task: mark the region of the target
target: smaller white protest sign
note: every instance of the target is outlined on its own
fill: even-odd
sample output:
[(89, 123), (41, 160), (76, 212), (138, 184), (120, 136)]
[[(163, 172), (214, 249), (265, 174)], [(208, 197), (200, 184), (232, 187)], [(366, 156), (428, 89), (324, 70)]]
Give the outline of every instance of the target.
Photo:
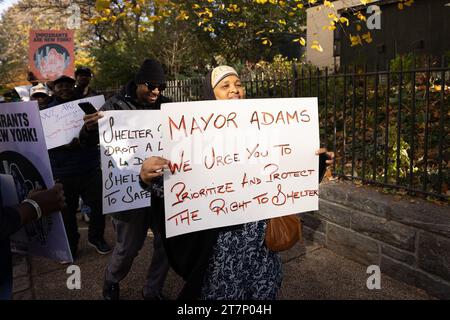
[(162, 155), (161, 139), (160, 110), (138, 110), (128, 111), (110, 111), (104, 112), (104, 117), (99, 120), (99, 130), (103, 183), (103, 214), (146, 207), (150, 205), (150, 192), (142, 189), (139, 184), (139, 173), (143, 161), (150, 156), (158, 156)]
[(44, 133), (47, 145), (47, 149), (51, 149), (63, 145), (70, 143), (73, 139), (78, 137), (81, 129), (84, 123), (82, 118), (85, 114), (78, 105), (78, 103), (85, 102), (90, 102), (98, 111), (105, 102), (103, 94), (98, 96), (90, 97), (68, 102), (40, 111), (41, 119), (44, 131)]

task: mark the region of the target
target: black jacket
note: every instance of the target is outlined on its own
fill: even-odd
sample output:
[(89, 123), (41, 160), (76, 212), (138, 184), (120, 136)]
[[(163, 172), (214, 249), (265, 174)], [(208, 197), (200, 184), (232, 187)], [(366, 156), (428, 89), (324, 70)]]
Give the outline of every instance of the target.
[(191, 300), (198, 299), (200, 295), (203, 282), (203, 278), (211, 256), (213, 252), (213, 248), (221, 231), (226, 231), (236, 229), (243, 225), (240, 225), (204, 230), (168, 238), (166, 238), (165, 221), (165, 213), (163, 185), (163, 178), (159, 176), (149, 187), (142, 181), (140, 181), (141, 187), (147, 190), (151, 191), (151, 211), (153, 220), (161, 232), (164, 245), (170, 266), (175, 272), (186, 281), (177, 299), (184, 300)]
[(5, 297), (4, 294), (12, 285), (12, 260), (10, 246), (10, 241), (9, 237), (21, 228), (20, 216), (16, 209), (1, 206), (0, 203), (0, 298), (11, 298), (9, 297)]
[[(137, 101), (136, 92), (137, 87), (134, 81), (130, 81), (121, 91), (120, 93), (108, 99), (100, 109), (100, 111), (120, 110), (159, 110), (162, 103), (168, 103), (172, 101), (168, 98), (160, 95), (156, 102), (150, 105), (145, 105), (141, 104)], [(84, 125), (80, 132), (80, 141), (82, 146), (99, 146), (99, 139), (98, 130), (94, 130), (88, 131)], [(136, 209), (124, 211), (118, 213), (110, 214), (115, 218), (124, 221), (129, 221), (129, 214), (136, 213), (146, 209), (142, 208), (140, 209)]]
[[(75, 139), (69, 144), (48, 150), (52, 171), (55, 177), (83, 175), (98, 167), (100, 162), (99, 149), (97, 145), (86, 146), (84, 147), (80, 145), (78, 139)], [(68, 101), (58, 101), (55, 97), (45, 109), (50, 108)]]

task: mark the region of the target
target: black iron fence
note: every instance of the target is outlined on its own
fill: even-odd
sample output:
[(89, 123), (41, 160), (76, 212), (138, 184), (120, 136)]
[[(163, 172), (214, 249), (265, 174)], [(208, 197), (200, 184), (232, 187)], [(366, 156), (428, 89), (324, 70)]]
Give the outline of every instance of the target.
[[(321, 144), (331, 150), (335, 151), (336, 159), (333, 169), (334, 175), (385, 187), (402, 189), (411, 194), (421, 194), (435, 197), (448, 201), (450, 196), (449, 187), (449, 129), (450, 69), (443, 60), (439, 66), (433, 65), (430, 60), (422, 67), (403, 69), (402, 62), (395, 70), (387, 66), (384, 71), (377, 67), (370, 71), (365, 67), (344, 67), (338, 72), (327, 69), (295, 68), (291, 75), (269, 76), (259, 75), (243, 82), (247, 98), (282, 97), (318, 97), (319, 107)], [(201, 100), (202, 86), (202, 79), (169, 81), (165, 94), (175, 101), (190, 101)]]

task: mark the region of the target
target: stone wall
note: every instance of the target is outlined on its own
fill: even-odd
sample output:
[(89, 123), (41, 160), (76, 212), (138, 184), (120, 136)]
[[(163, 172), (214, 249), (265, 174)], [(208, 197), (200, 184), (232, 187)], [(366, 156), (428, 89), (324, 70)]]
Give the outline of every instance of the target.
[(438, 205), (414, 198), (394, 196), (382, 194), (369, 187), (358, 187), (348, 183), (335, 181), (322, 183), (320, 187), (320, 196), (319, 211), (300, 214), (304, 222), (304, 231), (305, 237), (312, 239), (338, 254), (365, 265), (380, 265), (381, 272), (401, 281), (425, 290), (430, 294), (441, 299), (450, 299), (450, 209), (448, 205)]

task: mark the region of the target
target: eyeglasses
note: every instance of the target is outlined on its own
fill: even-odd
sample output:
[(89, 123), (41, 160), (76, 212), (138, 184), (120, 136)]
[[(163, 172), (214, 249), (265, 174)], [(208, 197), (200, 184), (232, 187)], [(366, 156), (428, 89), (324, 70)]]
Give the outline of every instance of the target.
[(160, 92), (161, 92), (165, 90), (166, 88), (166, 84), (157, 84), (145, 83), (146, 87), (147, 85), (148, 90), (152, 91), (156, 89), (157, 87)]

